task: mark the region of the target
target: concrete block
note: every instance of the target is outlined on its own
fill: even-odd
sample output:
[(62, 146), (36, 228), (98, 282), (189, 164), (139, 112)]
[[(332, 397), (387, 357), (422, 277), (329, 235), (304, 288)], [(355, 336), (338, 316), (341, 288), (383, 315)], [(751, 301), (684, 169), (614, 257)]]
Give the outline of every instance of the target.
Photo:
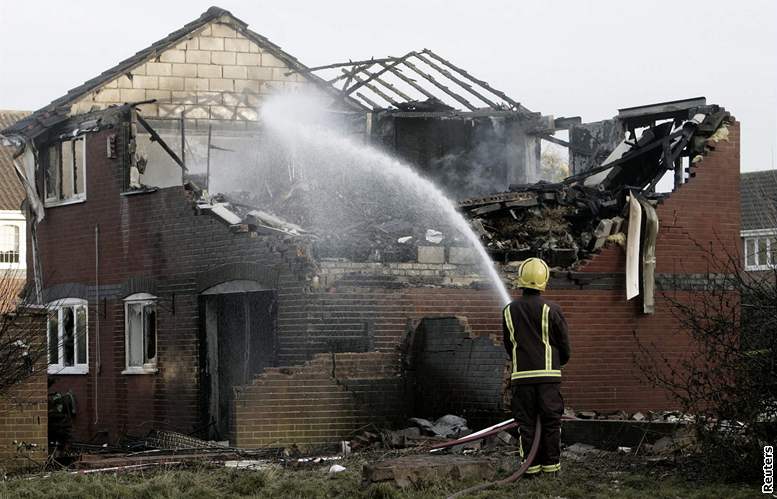
[(207, 107), (203, 106), (194, 106), (186, 105), (185, 108), (185, 112), (186, 118), (193, 119), (208, 119), (210, 115)]
[(260, 80), (271, 80), (273, 76), (273, 68), (264, 67), (256, 66), (248, 66), (247, 69), (247, 78), (251, 79)]
[(133, 84), (131, 79), (125, 75), (123, 75), (118, 77), (115, 81), (117, 82), (117, 87), (121, 89), (129, 89), (133, 88)]
[(146, 93), (147, 99), (157, 99), (158, 103), (166, 103), (171, 101), (171, 90), (147, 90)]
[(212, 64), (206, 65), (197, 65), (197, 76), (200, 78), (222, 78), (222, 68), (220, 65), (216, 65)]
[(184, 77), (159, 76), (159, 90), (184, 90)]
[(154, 103), (144, 104), (137, 106), (137, 108), (144, 117), (156, 117), (158, 114), (158, 108), (157, 104)]
[(146, 65), (144, 64), (133, 68), (130, 72), (131, 74), (136, 75), (146, 75)]
[(209, 64), (211, 61), (211, 55), (210, 51), (194, 50), (187, 50), (186, 55), (185, 62), (189, 63), (202, 64)]
[(197, 92), (197, 103), (207, 105), (220, 105), (223, 103), (222, 96), (221, 92), (208, 91), (206, 92)]
[(184, 105), (168, 104), (158, 104), (158, 111), (159, 117), (165, 118), (166, 117), (175, 118), (179, 118), (184, 109)]
[(419, 263), (445, 263), (445, 248), (436, 246), (419, 246), (418, 248), (417, 259)]
[(477, 262), (479, 258), (476, 249), (465, 247), (449, 247), (449, 256), (448, 261), (453, 264), (473, 264)]
[(253, 42), (249, 41), (249, 52), (252, 53), (262, 53), (265, 51), (264, 50)]
[(146, 95), (145, 90), (141, 89), (120, 89), (120, 100), (123, 102), (136, 102), (146, 100)]
[[(233, 66), (225, 65), (222, 69), (222, 73), (224, 78), (237, 79), (247, 79), (247, 66)], [(236, 54), (232, 54), (233, 56)]]
[(251, 42), (249, 40), (242, 38), (225, 38), (224, 42), (225, 50), (235, 52), (243, 52), (247, 53), (250, 52), (250, 46)]
[(195, 37), (180, 43), (175, 47), (178, 50), (198, 50), (199, 46), (198, 38)]
[(190, 91), (205, 91), (209, 90), (209, 82), (207, 79), (195, 78), (185, 78), (185, 90)]
[(255, 108), (251, 107), (238, 107), (236, 113), (236, 118), (240, 120), (251, 121), (258, 121), (258, 112)]
[(211, 64), (230, 65), (236, 65), (236, 52), (211, 52)]
[(133, 88), (151, 89), (154, 90), (158, 89), (158, 76), (141, 76), (137, 75), (132, 77), (132, 82)]
[(201, 36), (199, 39), (199, 46), (201, 50), (222, 51), (224, 50), (224, 39), (219, 37), (220, 38), (212, 37), (207, 37)]
[(294, 73), (287, 75), (290, 69), (286, 68), (272, 68), (273, 74), (272, 79), (278, 81), (294, 81)]
[(120, 90), (118, 89), (104, 88), (97, 92), (94, 99), (97, 102), (112, 103), (116, 103), (121, 102)]
[(181, 63), (185, 62), (186, 54), (184, 50), (171, 49), (165, 51), (160, 54), (159, 60), (163, 63)]
[(256, 93), (246, 92), (237, 93), (231, 92), (224, 92), (222, 95), (224, 105), (234, 106), (256, 107), (259, 103), (259, 97)]
[(197, 74), (197, 64), (180, 63), (182, 64), (172, 64), (172, 76), (195, 77)]
[(234, 80), (230, 79), (215, 78), (211, 78), (209, 81), (210, 90), (215, 91), (226, 91), (231, 92), (235, 90), (234, 84)]
[(234, 80), (234, 92), (260, 92), (260, 82), (253, 80)]
[(211, 35), (215, 37), (235, 38), (237, 34), (235, 28), (229, 25), (219, 23), (215, 23), (211, 25)]
[(238, 65), (253, 66), (257, 66), (261, 65), (262, 59), (262, 54), (240, 53), (236, 53), (236, 60)]
[(285, 63), (273, 55), (266, 52), (262, 54), (261, 65), (267, 67), (286, 67)]
[(210, 106), (210, 119), (216, 119), (229, 120), (234, 119), (235, 113), (235, 109), (230, 107), (224, 106)]

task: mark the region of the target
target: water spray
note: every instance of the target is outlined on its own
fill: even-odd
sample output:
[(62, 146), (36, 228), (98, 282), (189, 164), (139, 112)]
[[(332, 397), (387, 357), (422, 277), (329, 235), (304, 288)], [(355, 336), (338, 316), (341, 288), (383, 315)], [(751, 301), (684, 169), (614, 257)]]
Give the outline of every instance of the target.
[[(284, 95), (276, 96), (263, 104), (261, 111), (262, 123), (298, 153), (301, 148), (306, 146), (315, 152), (310, 162), (324, 161), (327, 157), (336, 155), (339, 161), (338, 166), (374, 176), (379, 175), (386, 181), (399, 183), (405, 190), (415, 193), (427, 203), (435, 206), (451, 226), (457, 230), (477, 252), (481, 265), (487, 272), (488, 277), (499, 296), (503, 307), (512, 300), (495, 266), (479, 238), (453, 203), (435, 184), (423, 177), (410, 166), (370, 145), (358, 142), (339, 131), (324, 103), (320, 97), (306, 94)], [(316, 168), (321, 165), (304, 165), (308, 168)]]

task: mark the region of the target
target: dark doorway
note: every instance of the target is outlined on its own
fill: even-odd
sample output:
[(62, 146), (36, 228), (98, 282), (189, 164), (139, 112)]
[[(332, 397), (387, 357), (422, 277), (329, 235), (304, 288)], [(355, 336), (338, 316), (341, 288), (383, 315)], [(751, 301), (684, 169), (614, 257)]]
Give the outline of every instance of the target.
[(255, 375), (276, 364), (276, 330), (277, 298), (273, 290), (225, 292), (219, 293), (228, 289), (216, 287), (213, 291), (202, 294), (202, 309), (205, 321), (205, 372), (203, 388), (207, 395), (207, 418), (209, 425), (208, 438), (223, 440), (229, 439), (231, 414), (234, 391), (234, 387), (250, 384)]

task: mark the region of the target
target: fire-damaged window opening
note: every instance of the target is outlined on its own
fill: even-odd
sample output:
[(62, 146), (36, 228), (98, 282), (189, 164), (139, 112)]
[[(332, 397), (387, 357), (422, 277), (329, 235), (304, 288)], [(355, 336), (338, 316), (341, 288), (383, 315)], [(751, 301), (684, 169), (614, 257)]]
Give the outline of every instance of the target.
[(759, 233), (745, 236), (745, 260), (746, 270), (751, 271), (768, 270), (777, 266), (777, 231), (757, 231)]
[(136, 293), (125, 298), (125, 352), (126, 368), (121, 374), (144, 374), (157, 372), (157, 297), (147, 293)]
[(254, 153), (260, 136), (256, 128), (239, 129), (218, 123), (198, 124), (196, 120), (160, 118), (144, 118), (138, 115), (131, 125), (130, 167), (128, 172), (126, 193), (176, 186), (190, 182), (207, 192), (214, 192), (211, 187), (219, 188), (219, 182), (230, 182), (241, 171), (233, 164), (246, 165), (259, 163)]
[(45, 203), (47, 207), (86, 200), (86, 191), (85, 176), (86, 168), (85, 157), (86, 143), (85, 138), (81, 136), (70, 140), (66, 140), (52, 144), (45, 149), (43, 157), (45, 196)]
[(64, 298), (48, 304), (49, 312), (47, 327), (48, 351), (48, 374), (86, 374), (88, 370), (88, 337), (87, 328), (88, 322), (87, 303), (84, 299), (70, 298)]

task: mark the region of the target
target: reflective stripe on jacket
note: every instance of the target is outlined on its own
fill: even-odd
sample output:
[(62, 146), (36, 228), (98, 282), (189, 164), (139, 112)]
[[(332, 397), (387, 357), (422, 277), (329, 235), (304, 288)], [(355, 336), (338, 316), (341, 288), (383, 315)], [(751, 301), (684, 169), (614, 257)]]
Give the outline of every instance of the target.
[(567, 324), (558, 305), (544, 299), (538, 294), (526, 294), (506, 306), (503, 311), (503, 328), (504, 344), (512, 363), (511, 379), (513, 383), (528, 383), (561, 382), (561, 367), (569, 361), (570, 353)]

